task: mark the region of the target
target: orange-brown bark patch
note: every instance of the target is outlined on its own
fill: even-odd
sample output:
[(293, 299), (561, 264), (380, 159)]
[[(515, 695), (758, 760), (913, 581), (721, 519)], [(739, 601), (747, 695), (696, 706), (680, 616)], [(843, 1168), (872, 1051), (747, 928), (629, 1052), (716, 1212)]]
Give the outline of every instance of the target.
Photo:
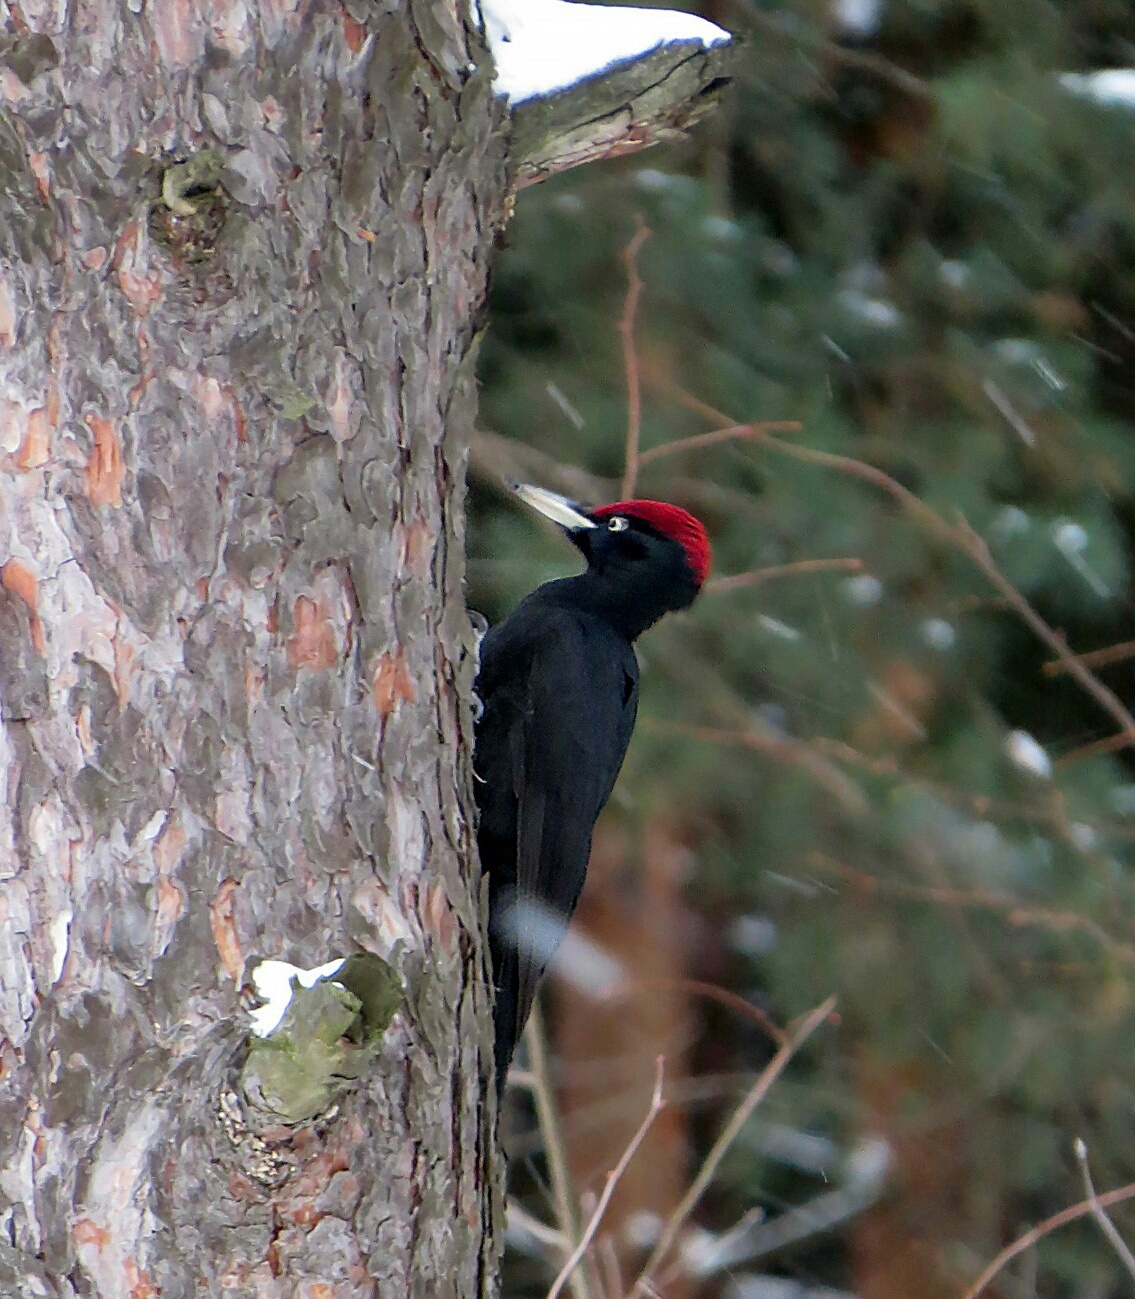
[(290, 666), (297, 670), (302, 667), (324, 669), (332, 667), (338, 659), (338, 647), (334, 628), (325, 610), (317, 600), (302, 596), (297, 598), (293, 611), (294, 632), (287, 642), (287, 659)]
[(75, 718), (76, 733), (84, 756), (88, 757), (95, 752), (95, 746), (91, 729), (91, 711), (89, 705), (85, 703), (78, 708)]
[(128, 222), (116, 244), (113, 262), (119, 287), (139, 317), (145, 317), (162, 296), (160, 276), (145, 266), (146, 255), (143, 249), (144, 242), (138, 222)]
[(119, 709), (125, 708), (129, 695), (129, 686), (133, 673), (135, 654), (134, 647), (120, 636), (116, 636), (114, 640), (115, 665), (114, 682)]
[(172, 929), (176, 924), (184, 909), (185, 896), (179, 887), (166, 878), (160, 878), (157, 887), (158, 902), (157, 907), (157, 925), (160, 930)]
[(231, 877), (223, 881), (210, 905), (211, 928), (224, 970), (234, 981), (239, 983), (243, 970), (244, 960), (234, 921), (234, 901), (237, 884)]
[(0, 569), (0, 585), (24, 602), (29, 612), (30, 633), (34, 647), (39, 654), (43, 655), (45, 651), (45, 640), (43, 628), (38, 611), (38, 580), (33, 571), (20, 560), (10, 559)]
[(433, 534), (425, 519), (418, 515), (411, 523), (397, 530), (400, 535), (402, 566), (404, 570), (421, 575), (428, 573), (433, 545)]
[(59, 425), (61, 401), (60, 389), (56, 379), (61, 367), (59, 339), (59, 320), (54, 318), (47, 336), (48, 371), (49, 378), (44, 404), (30, 411), (22, 442), (14, 457), (16, 463), (21, 469), (29, 470), (41, 466), (49, 459), (51, 434)]
[(155, 863), (160, 873), (164, 876), (170, 874), (181, 858), (183, 848), (186, 842), (186, 833), (180, 816), (176, 814), (166, 824), (156, 840), (153, 851)]
[(82, 1218), (76, 1222), (72, 1230), (72, 1234), (76, 1244), (80, 1246), (92, 1244), (101, 1252), (111, 1241), (110, 1232), (88, 1218)]
[(239, 443), (247, 443), (247, 423), (242, 404), (232, 386), (226, 386), (223, 390), (225, 395), (231, 404), (233, 415), (235, 435)]
[(125, 471), (122, 459), (122, 448), (121, 441), (111, 421), (101, 416), (88, 415), (85, 421), (91, 430), (94, 446), (86, 468), (86, 496), (94, 508), (107, 505), (117, 509), (121, 506), (121, 486)]
[(35, 180), (38, 194), (42, 202), (46, 204), (50, 201), (51, 192), (50, 187), (50, 176), (47, 153), (42, 151), (36, 151), (29, 154), (29, 164)]
[(124, 1263), (125, 1278), (129, 1287), (128, 1293), (131, 1299), (154, 1299), (157, 1293), (148, 1273), (138, 1267), (136, 1261), (127, 1259)]
[(46, 407), (38, 407), (30, 413), (25, 436), (16, 456), (16, 462), (22, 469), (31, 469), (45, 464), (49, 455), (49, 422)]
[(352, 54), (358, 54), (365, 43), (367, 35), (367, 30), (364, 24), (357, 21), (348, 13), (344, 11), (342, 15), (344, 38), (347, 45)]
[(445, 951), (452, 952), (456, 946), (458, 928), (456, 918), (444, 887), (439, 883), (433, 883), (426, 888), (422, 916), (425, 928), (438, 942)]
[(392, 653), (384, 653), (377, 662), (373, 674), (372, 695), (376, 708), (383, 718), (387, 717), (403, 702), (413, 703), (417, 697), (414, 685), (406, 666), (404, 657), (400, 649)]

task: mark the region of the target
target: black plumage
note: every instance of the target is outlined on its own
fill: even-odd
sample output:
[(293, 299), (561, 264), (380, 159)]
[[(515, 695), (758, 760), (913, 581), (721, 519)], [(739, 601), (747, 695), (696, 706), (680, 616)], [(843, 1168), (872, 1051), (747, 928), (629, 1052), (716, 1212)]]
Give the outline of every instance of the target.
[(640, 679), (632, 641), (668, 611), (686, 608), (693, 600), (708, 570), (709, 550), (703, 527), (685, 511), (658, 502), (628, 501), (587, 511), (538, 488), (517, 488), (523, 498), (561, 524), (589, 563), (584, 573), (542, 585), (484, 637), (476, 689), (483, 705), (476, 732), (475, 764), (480, 862), (490, 877), (489, 941), (494, 973), (496, 1065), (501, 1086), (542, 976), (562, 937), (583, 886), (595, 822), (611, 792), (634, 728)]

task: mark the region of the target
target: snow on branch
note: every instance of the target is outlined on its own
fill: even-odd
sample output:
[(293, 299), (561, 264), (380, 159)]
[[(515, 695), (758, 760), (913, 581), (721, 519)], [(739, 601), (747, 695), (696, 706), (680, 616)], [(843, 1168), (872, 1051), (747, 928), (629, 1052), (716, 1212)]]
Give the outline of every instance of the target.
[(677, 137), (712, 108), (721, 87), (729, 80), (730, 33), (699, 17), (678, 11), (576, 3), (569, 0), (480, 0), (486, 36), (495, 64), (494, 89), (511, 104), (513, 155), (520, 183), (530, 183), (583, 162), (635, 151)]
[(576, 83), (602, 74), (616, 64), (638, 58), (666, 45), (693, 42), (704, 48), (730, 40), (727, 32), (702, 18), (679, 11), (591, 5), (560, 0), (483, 0), (482, 9), (486, 33), (495, 64), (494, 88), (515, 104), (572, 87)]

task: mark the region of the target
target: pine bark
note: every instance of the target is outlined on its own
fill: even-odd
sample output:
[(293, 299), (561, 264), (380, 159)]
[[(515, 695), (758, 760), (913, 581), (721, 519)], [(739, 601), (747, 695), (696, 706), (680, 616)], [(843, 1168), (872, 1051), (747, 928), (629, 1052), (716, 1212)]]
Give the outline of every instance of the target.
[[(0, 1294), (134, 1298), (248, 1294), (303, 1299), (489, 1295), (496, 1269), (499, 1181), (491, 1125), (490, 1051), (470, 798), (472, 638), (464, 604), (462, 494), (477, 323), (505, 190), (502, 120), (471, 32), (454, 3), (273, 0), (34, 3), (9, 7), (0, 49), (0, 832)], [(256, 961), (270, 956), (309, 966), (352, 952), (375, 952), (397, 971), (403, 1002), (388, 1029), (366, 1047), (362, 1076), (311, 1122), (284, 1124), (245, 1093), (241, 1080), (249, 1033), (241, 992)]]

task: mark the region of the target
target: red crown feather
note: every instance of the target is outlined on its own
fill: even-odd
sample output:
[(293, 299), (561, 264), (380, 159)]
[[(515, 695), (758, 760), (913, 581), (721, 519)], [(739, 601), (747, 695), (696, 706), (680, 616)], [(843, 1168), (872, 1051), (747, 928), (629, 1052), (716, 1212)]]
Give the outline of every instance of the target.
[(704, 582), (711, 568), (711, 549), (706, 529), (698, 519), (682, 508), (666, 503), (648, 500), (628, 500), (601, 506), (589, 511), (591, 517), (599, 519), (623, 515), (643, 521), (664, 535), (678, 542), (684, 549), (688, 563), (700, 586)]

